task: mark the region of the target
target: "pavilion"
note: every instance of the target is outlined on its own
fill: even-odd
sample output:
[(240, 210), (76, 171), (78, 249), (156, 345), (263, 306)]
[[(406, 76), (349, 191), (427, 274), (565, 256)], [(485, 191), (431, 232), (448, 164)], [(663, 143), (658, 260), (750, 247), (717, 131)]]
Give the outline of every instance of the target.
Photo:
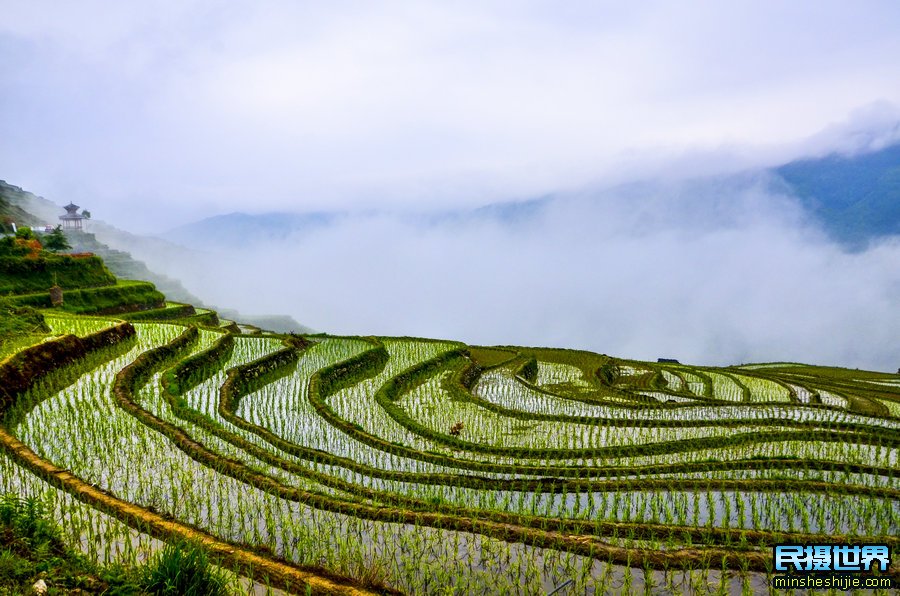
[(78, 230), (82, 229), (82, 222), (85, 218), (84, 215), (77, 213), (80, 207), (71, 202), (66, 206), (64, 207), (67, 213), (65, 215), (59, 216), (59, 219), (63, 221), (63, 225), (64, 229), (74, 229)]

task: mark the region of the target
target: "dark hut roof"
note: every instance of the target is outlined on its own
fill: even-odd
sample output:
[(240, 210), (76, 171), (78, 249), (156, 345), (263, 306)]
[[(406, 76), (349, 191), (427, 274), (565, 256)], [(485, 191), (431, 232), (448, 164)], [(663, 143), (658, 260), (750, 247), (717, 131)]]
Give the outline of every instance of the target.
[(77, 212), (82, 208), (74, 203), (70, 203), (65, 206), (66, 214), (58, 216), (61, 219), (84, 219), (84, 216)]

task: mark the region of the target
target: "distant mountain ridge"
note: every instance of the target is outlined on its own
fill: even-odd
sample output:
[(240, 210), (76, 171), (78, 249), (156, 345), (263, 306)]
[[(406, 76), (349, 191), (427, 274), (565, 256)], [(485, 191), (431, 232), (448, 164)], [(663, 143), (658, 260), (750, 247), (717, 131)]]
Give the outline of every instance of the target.
[(38, 226), (42, 223), (40, 219), (34, 215), (24, 210), (19, 203), (20, 199), (29, 193), (17, 186), (12, 185), (0, 179), (0, 225), (3, 231), (11, 232), (11, 228), (7, 222), (14, 223), (18, 225)]
[[(197, 250), (241, 249), (262, 243), (282, 241), (334, 225), (349, 218), (346, 212), (321, 212), (299, 213), (280, 212), (254, 213), (233, 212), (228, 214), (214, 216), (188, 223), (160, 234), (160, 238)], [(508, 223), (519, 222), (538, 216), (555, 197), (545, 196), (534, 199), (493, 203), (469, 210), (454, 210), (425, 215), (408, 215), (403, 218), (428, 226), (447, 223), (460, 223), (489, 220)]]
[(775, 172), (802, 201), (805, 207), (818, 217), (832, 236), (836, 239), (854, 246), (861, 246), (870, 240), (885, 236), (900, 234), (900, 143), (875, 152), (852, 156), (831, 155), (820, 159), (798, 160), (777, 168)]
[[(900, 235), (900, 143), (872, 152), (849, 156), (834, 154), (820, 158), (798, 160), (773, 168), (733, 175), (729, 179), (741, 187), (763, 179), (774, 192), (794, 194), (806, 210), (816, 218), (832, 238), (852, 249), (865, 247), (869, 242), (885, 236)], [(282, 240), (331, 226), (347, 216), (341, 213), (315, 212), (311, 213), (234, 213), (212, 217), (186, 224), (163, 234), (163, 238), (198, 249), (238, 248), (264, 242)], [(519, 223), (539, 216), (552, 201), (565, 200), (562, 196), (549, 195), (533, 199), (493, 203), (474, 209), (441, 212), (427, 216), (410, 216), (427, 225), (476, 221), (494, 221), (507, 224)], [(698, 208), (696, 197), (719, 195), (726, 186), (721, 179), (710, 178), (686, 183), (681, 196), (693, 196), (691, 208)], [(645, 181), (632, 183), (612, 190), (636, 198), (654, 191), (654, 184)]]
[(163, 239), (191, 248), (199, 249), (222, 248), (238, 248), (266, 241), (283, 240), (294, 234), (305, 232), (329, 225), (342, 216), (337, 213), (316, 212), (310, 213), (298, 213), (275, 212), (255, 215), (235, 212), (211, 217), (175, 228), (160, 235)]

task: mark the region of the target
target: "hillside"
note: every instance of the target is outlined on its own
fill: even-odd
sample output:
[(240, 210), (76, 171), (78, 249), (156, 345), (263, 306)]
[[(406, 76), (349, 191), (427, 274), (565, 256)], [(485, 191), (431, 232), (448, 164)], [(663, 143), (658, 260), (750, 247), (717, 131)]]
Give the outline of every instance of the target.
[(805, 206), (818, 217), (833, 236), (843, 242), (856, 246), (863, 245), (870, 240), (889, 235), (900, 235), (900, 145), (895, 145), (875, 152), (853, 156), (832, 155), (822, 158), (792, 162), (774, 170), (797, 196), (801, 198)]
[[(51, 336), (0, 364), (0, 493), (39, 494), (59, 516), (64, 540), (85, 545), (92, 560), (111, 557), (132, 567), (159, 549), (158, 540), (174, 545), (193, 539), (222, 568), (294, 594), (432, 594), (436, 584), (465, 593), (546, 593), (566, 584), (575, 593), (625, 592), (754, 593), (771, 583), (773, 543), (853, 544), (874, 542), (899, 548), (897, 464), (892, 455), (900, 446), (900, 376), (781, 362), (722, 368), (632, 361), (584, 351), (503, 346), (485, 347), (418, 338), (243, 336), (173, 320), (123, 322), (46, 313)], [(884, 575), (900, 579), (896, 562)], [(29, 392), (42, 377), (51, 381)]]
[(101, 314), (120, 313), (159, 307), (164, 303), (164, 297), (150, 282), (118, 280), (105, 266), (101, 258), (91, 254), (58, 254), (43, 247), (41, 242), (45, 237), (23, 226), (16, 235), (0, 237), (0, 292), (4, 297), (3, 316), (21, 314), (11, 311), (18, 307), (50, 308), (55, 307), (69, 312)]
[[(7, 275), (13, 294), (0, 305), (0, 493), (3, 504), (34, 494), (58, 517), (60, 547), (85, 549), (86, 593), (102, 593), (166, 545), (195, 549), (221, 568), (232, 592), (246, 592), (249, 583), (297, 594), (432, 594), (442, 585), (463, 593), (545, 593), (564, 586), (575, 593), (639, 592), (752, 593), (771, 584), (773, 545), (779, 543), (853, 544), (874, 542), (900, 548), (897, 516), (900, 436), (900, 375), (781, 362), (721, 367), (630, 360), (588, 351), (511, 346), (476, 346), (450, 341), (404, 337), (348, 337), (264, 333), (192, 304), (163, 303), (151, 283), (112, 279), (97, 287), (71, 277), (63, 308), (49, 308), (46, 272)], [(39, 576), (54, 588), (78, 585), (64, 569), (38, 572), (34, 553), (18, 547), (19, 573), (0, 566), (0, 585), (30, 586)], [(43, 255), (10, 257), (14, 267), (58, 259), (105, 276), (102, 260)], [(96, 565), (109, 561), (125, 564), (112, 577)], [(75, 235), (86, 246), (97, 246), (92, 234)], [(896, 562), (883, 575), (900, 580)], [(154, 304), (139, 303), (151, 291)]]
[[(66, 234), (74, 252), (86, 252), (96, 254), (114, 275), (123, 279), (146, 280), (169, 299), (218, 311), (216, 305), (211, 305), (186, 289), (181, 281), (154, 271), (143, 261), (134, 257), (130, 251), (140, 252), (163, 264), (166, 260), (191, 258), (190, 249), (156, 238), (139, 236), (120, 230), (101, 221), (91, 220), (87, 225), (89, 231), (66, 230)], [(0, 180), (0, 213), (5, 213), (13, 221), (39, 227), (47, 223), (55, 223), (63, 211), (60, 206), (46, 199)], [(239, 320), (251, 327), (283, 332), (307, 333), (313, 331), (287, 315), (253, 314), (244, 313), (231, 309), (224, 309), (223, 314), (226, 318)]]
[(20, 203), (24, 201), (24, 196), (28, 194), (19, 187), (8, 184), (4, 181), (0, 180), (0, 233), (10, 233), (12, 229), (9, 223), (14, 221), (18, 224), (30, 226), (39, 226), (42, 222), (40, 219), (22, 208)]
[[(799, 160), (766, 170), (744, 172), (720, 178), (698, 178), (667, 186), (651, 180), (637, 181), (610, 189), (584, 190), (577, 197), (601, 202), (612, 196), (628, 198), (636, 207), (646, 206), (649, 197), (667, 196), (682, 209), (715, 211), (722, 199), (763, 181), (773, 192), (793, 195), (834, 239), (851, 248), (861, 248), (868, 242), (885, 236), (900, 235), (900, 144), (853, 156), (831, 155), (820, 158)], [(236, 213), (214, 216), (180, 226), (163, 234), (164, 238), (198, 250), (234, 250), (293, 239), (301, 239), (317, 231), (337, 226), (351, 219), (351, 215), (334, 212), (308, 213)], [(449, 210), (421, 216), (409, 216), (427, 225), (444, 224), (474, 224), (487, 221), (510, 225), (535, 220), (546, 213), (552, 204), (573, 199), (568, 194), (558, 194), (523, 200), (499, 202), (472, 209)]]
[[(145, 263), (132, 257), (130, 253), (112, 248), (107, 244), (98, 240), (96, 234), (74, 230), (66, 230), (67, 237), (72, 247), (71, 252), (89, 252), (101, 257), (111, 272), (121, 278), (147, 280), (155, 285), (172, 300), (201, 304), (201, 300), (186, 290), (179, 281), (150, 270)], [(21, 224), (42, 227), (45, 223), (58, 224), (58, 217), (63, 211), (61, 207), (45, 199), (0, 180), (0, 210), (6, 204), (10, 219)], [(106, 226), (100, 222), (96, 222), (96, 227), (105, 230)]]
[[(51, 308), (46, 267), (57, 260), (105, 277), (101, 258), (10, 256), (14, 273), (3, 278), (11, 293), (0, 304), (0, 496), (38, 495), (59, 518), (61, 542), (84, 550), (92, 566), (112, 559), (132, 569), (167, 545), (191, 544), (226, 572), (233, 593), (250, 583), (298, 594), (433, 594), (446, 585), (461, 593), (547, 593), (562, 587), (576, 593), (754, 593), (768, 588), (773, 580), (772, 546), (783, 543), (836, 545), (881, 544), (900, 549), (897, 515), (900, 437), (900, 374), (777, 362), (718, 367), (634, 360), (587, 351), (518, 346), (478, 346), (432, 338), (269, 334), (193, 304), (166, 303), (148, 282), (69, 277), (63, 308)], [(488, 218), (530, 218), (542, 205), (526, 203), (508, 210), (489, 210)], [(44, 574), (53, 587), (73, 585), (65, 573)], [(92, 234), (73, 234), (83, 248), (100, 246)], [(34, 569), (12, 579), (26, 587), (38, 578)], [(900, 580), (900, 564), (894, 561), (882, 576)], [(93, 593), (102, 593), (104, 583), (95, 577)]]
[(72, 252), (89, 252), (97, 255), (102, 258), (108, 268), (117, 276), (129, 279), (140, 279), (150, 281), (171, 300), (196, 304), (202, 304), (201, 300), (186, 290), (178, 280), (151, 271), (145, 263), (134, 258), (127, 252), (111, 248), (106, 244), (98, 241), (95, 234), (83, 231), (69, 230), (66, 235), (72, 247)]
[(116, 284), (116, 278), (104, 265), (102, 260), (95, 256), (77, 256), (47, 254), (37, 257), (12, 256), (0, 249), (0, 294), (6, 295), (45, 292), (52, 286), (58, 285), (65, 290), (102, 287)]

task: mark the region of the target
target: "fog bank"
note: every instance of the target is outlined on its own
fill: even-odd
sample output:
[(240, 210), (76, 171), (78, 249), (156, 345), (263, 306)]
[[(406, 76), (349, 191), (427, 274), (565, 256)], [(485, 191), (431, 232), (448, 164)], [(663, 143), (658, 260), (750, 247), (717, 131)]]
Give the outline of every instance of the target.
[(513, 344), (583, 348), (633, 359), (677, 358), (687, 363), (721, 365), (755, 361), (793, 361), (892, 371), (900, 367), (898, 300), (900, 293), (900, 240), (883, 240), (862, 252), (850, 253), (829, 241), (789, 195), (778, 193), (766, 179), (726, 179), (700, 183), (642, 184), (606, 192), (556, 198), (518, 216), (475, 211), (460, 217), (426, 219), (401, 213), (350, 216), (287, 238), (175, 261), (138, 255), (166, 273), (182, 278), (187, 288), (205, 300), (247, 312), (284, 313), (313, 328), (337, 334), (413, 335), (461, 340), (471, 344)]

